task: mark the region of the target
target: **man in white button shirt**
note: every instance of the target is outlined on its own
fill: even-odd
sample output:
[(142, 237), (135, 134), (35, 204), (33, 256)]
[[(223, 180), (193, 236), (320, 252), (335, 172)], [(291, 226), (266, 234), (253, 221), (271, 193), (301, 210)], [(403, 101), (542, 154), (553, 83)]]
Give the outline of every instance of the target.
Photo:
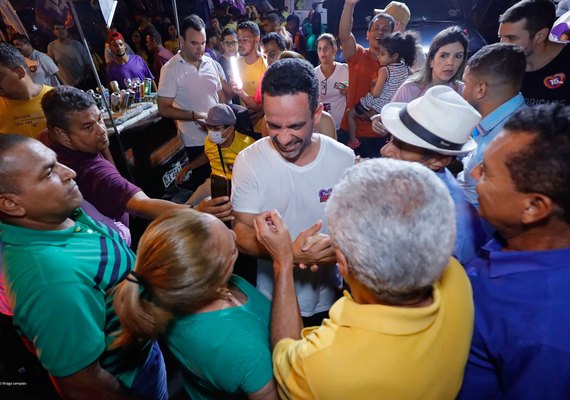
[(190, 15), (182, 21), (180, 27), (181, 33), (180, 37), (181, 51), (168, 61), (162, 68), (158, 91), (158, 106), (159, 112), (163, 117), (175, 120), (182, 143), (186, 150), (189, 161), (203, 158), (203, 165), (193, 169), (192, 174), (194, 184), (199, 185), (209, 176), (210, 172), (208, 161), (204, 153), (204, 142), (207, 132), (198, 124), (197, 120), (206, 118), (209, 110), (212, 106), (225, 100), (219, 75), (212, 59), (204, 56), (206, 42), (205, 25), (202, 19), (195, 15)]

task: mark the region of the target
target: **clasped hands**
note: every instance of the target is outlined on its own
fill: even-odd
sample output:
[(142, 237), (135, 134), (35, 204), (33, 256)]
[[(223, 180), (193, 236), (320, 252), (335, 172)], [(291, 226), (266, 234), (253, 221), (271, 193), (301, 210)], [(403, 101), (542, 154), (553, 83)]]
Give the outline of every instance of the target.
[(319, 265), (330, 264), (336, 262), (336, 257), (335, 252), (328, 235), (318, 233), (322, 227), (322, 221), (318, 221), (310, 227), (301, 232), (293, 242), (290, 234), (277, 210), (260, 213), (254, 220), (254, 226), (257, 239), (269, 252), (275, 263), (275, 268), (285, 268), (298, 264), (301, 269), (309, 268), (314, 272), (318, 270)]

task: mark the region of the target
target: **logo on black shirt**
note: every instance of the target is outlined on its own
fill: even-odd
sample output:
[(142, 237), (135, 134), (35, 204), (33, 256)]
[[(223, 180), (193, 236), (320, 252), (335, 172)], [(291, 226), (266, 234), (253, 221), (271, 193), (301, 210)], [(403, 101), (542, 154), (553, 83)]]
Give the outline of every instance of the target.
[(556, 89), (560, 87), (564, 84), (565, 80), (565, 74), (561, 72), (551, 76), (549, 76), (544, 79), (544, 84), (547, 88), (552, 89)]

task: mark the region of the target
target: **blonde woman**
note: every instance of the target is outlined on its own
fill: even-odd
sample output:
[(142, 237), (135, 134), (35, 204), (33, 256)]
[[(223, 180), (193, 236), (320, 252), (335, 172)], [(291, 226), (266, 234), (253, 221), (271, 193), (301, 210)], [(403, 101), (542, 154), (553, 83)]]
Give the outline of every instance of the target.
[(189, 209), (165, 213), (150, 225), (140, 241), (134, 272), (116, 290), (114, 305), (123, 327), (113, 344), (115, 348), (141, 338), (155, 338), (161, 335), (182, 368), (185, 389), (192, 399), (277, 399), (273, 378), (269, 337), (270, 302), (246, 281), (232, 274), (238, 253), (234, 233), (215, 217)]

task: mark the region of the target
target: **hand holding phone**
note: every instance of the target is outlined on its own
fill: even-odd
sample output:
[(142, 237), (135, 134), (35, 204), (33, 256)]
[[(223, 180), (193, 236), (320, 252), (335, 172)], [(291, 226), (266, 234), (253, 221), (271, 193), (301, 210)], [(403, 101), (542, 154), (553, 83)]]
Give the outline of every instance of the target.
[(214, 198), (226, 196), (230, 197), (231, 193), (231, 180), (230, 180), (223, 176), (212, 174), (210, 178), (211, 180), (211, 197)]

